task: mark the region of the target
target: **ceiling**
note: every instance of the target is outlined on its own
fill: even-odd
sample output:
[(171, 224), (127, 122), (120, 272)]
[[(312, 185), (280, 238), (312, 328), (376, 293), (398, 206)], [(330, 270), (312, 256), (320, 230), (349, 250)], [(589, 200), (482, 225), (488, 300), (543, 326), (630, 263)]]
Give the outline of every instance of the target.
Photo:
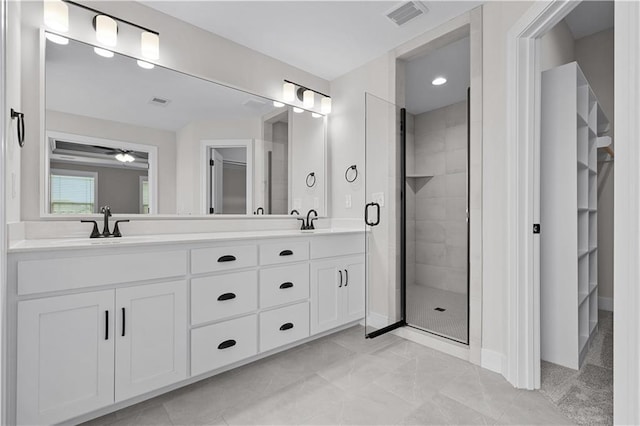
[(614, 27), (614, 1), (582, 1), (565, 19), (565, 20), (576, 40), (596, 33)]
[[(466, 100), (467, 89), (470, 84), (470, 39), (466, 37), (411, 61), (406, 64), (405, 85), (405, 99), (407, 111), (412, 114), (419, 114)], [(432, 85), (433, 79), (440, 76), (446, 77), (447, 82), (439, 86)]]
[[(118, 54), (111, 58), (105, 58), (93, 53), (93, 47), (70, 39), (69, 45), (59, 45), (48, 41), (46, 48), (46, 107), (51, 110), (158, 129), (173, 131), (180, 130), (192, 121), (208, 119), (243, 119), (259, 117), (275, 109), (270, 100), (178, 72), (157, 66), (150, 70), (140, 68), (134, 59)], [(159, 106), (150, 102), (155, 97), (170, 100), (166, 106)]]
[(391, 1), (172, 1), (142, 0), (143, 4), (294, 66), (328, 80), (334, 79), (376, 58), (403, 43), (481, 4), (481, 1), (425, 1), (428, 12), (399, 27), (386, 18), (385, 14), (403, 2)]

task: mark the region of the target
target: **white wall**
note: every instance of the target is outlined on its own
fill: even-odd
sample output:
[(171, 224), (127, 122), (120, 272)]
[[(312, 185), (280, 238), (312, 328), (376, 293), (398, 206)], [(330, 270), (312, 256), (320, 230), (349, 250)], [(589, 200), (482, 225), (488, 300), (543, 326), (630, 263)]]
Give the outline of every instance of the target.
[[(325, 93), (329, 93), (329, 83), (323, 79), (213, 34), (132, 1), (101, 1), (91, 3), (91, 7), (153, 29), (160, 32), (160, 65), (219, 82), (263, 96), (280, 99), (283, 79), (289, 79)], [(9, 43), (11, 49), (22, 54), (21, 69), (13, 73), (10, 86), (21, 87), (15, 76), (22, 76), (22, 106), (27, 118), (27, 142), (22, 154), (21, 168), (16, 167), (15, 173), (20, 175), (22, 194), (39, 193), (39, 173), (34, 173), (40, 166), (39, 156), (41, 111), (40, 106), (41, 77), (40, 38), (39, 29), (42, 25), (42, 1), (10, 2), (11, 7), (21, 6), (23, 11), (22, 19), (21, 38), (12, 37)], [(10, 220), (33, 220), (39, 218), (39, 205), (34, 197), (24, 197), (21, 203), (22, 212), (18, 214), (20, 199), (10, 199), (8, 208), (12, 213)], [(73, 21), (72, 14), (69, 37), (90, 42), (94, 42), (94, 33), (89, 23)], [(134, 36), (127, 41), (123, 30), (121, 42), (116, 51), (138, 57), (138, 42)], [(8, 164), (19, 164), (9, 160)]]
[(489, 351), (503, 357), (506, 353), (507, 307), (506, 293), (509, 283), (507, 277), (507, 178), (507, 149), (506, 126), (507, 115), (506, 106), (506, 36), (511, 26), (530, 7), (531, 2), (488, 2), (483, 5), (483, 150), (482, 158), (483, 180), (483, 248), (482, 341), (483, 351)]
[(540, 40), (540, 52), (541, 50), (540, 61), (541, 71), (556, 67), (571, 62), (575, 61), (575, 45), (573, 36), (564, 19), (544, 35)]
[[(614, 30), (610, 29), (580, 39), (575, 41), (576, 58), (598, 100), (611, 123), (611, 130), (609, 134), (613, 137), (614, 121)], [(614, 162), (604, 164), (599, 168), (598, 179), (598, 286), (599, 297), (613, 298), (613, 264), (614, 250), (613, 246), (614, 226)]]
[[(176, 134), (172, 132), (120, 123), (83, 116), (48, 110), (46, 124), (47, 130), (57, 131), (74, 134), (154, 146), (158, 147), (158, 214), (176, 214)], [(39, 198), (39, 192), (23, 193), (23, 198)], [(39, 200), (29, 200), (29, 204), (36, 204)]]
[[(5, 98), (8, 115), (11, 108), (18, 111), (23, 111), (20, 90), (22, 79), (20, 65), (21, 39), (20, 34), (20, 25), (22, 2), (8, 1), (7, 6), (7, 15), (6, 71), (6, 91)], [(7, 145), (5, 155), (5, 196), (6, 222), (20, 221), (20, 167), (22, 151), (17, 142), (16, 120), (7, 119), (7, 125), (4, 131)]]

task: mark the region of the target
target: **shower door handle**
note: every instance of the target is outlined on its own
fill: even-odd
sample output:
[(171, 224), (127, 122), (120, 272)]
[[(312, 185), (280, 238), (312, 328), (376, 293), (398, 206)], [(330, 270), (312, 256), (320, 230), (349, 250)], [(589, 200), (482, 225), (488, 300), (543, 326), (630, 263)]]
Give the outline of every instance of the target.
[[(379, 204), (375, 202), (370, 202), (372, 203), (368, 203), (365, 207), (365, 223), (370, 226), (375, 226), (379, 225), (380, 221), (380, 206)], [(375, 206), (376, 208), (376, 221), (374, 222), (370, 221), (369, 218), (369, 213), (370, 207), (372, 207)]]

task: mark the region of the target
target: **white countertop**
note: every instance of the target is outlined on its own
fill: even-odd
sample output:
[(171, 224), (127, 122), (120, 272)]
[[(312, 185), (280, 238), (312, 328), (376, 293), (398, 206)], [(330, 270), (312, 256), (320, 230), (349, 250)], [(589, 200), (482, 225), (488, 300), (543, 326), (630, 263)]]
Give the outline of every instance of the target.
[(365, 232), (363, 228), (333, 228), (329, 229), (320, 229), (309, 231), (291, 230), (241, 231), (202, 233), (166, 234), (130, 236), (115, 238), (63, 238), (41, 239), (31, 239), (16, 241), (11, 244), (8, 249), (8, 253), (18, 253), (53, 250), (61, 250), (103, 248), (117, 246), (147, 246), (157, 244), (212, 242), (235, 240), (265, 239), (285, 237), (311, 237), (315, 235), (348, 234)]

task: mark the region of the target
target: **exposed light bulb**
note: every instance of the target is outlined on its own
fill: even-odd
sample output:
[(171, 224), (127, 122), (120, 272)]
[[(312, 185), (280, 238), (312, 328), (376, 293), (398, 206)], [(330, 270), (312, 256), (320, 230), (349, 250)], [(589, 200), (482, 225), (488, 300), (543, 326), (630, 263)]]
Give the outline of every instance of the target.
[(152, 69), (154, 68), (154, 64), (140, 60), (137, 60), (137, 65), (142, 68), (145, 69)]
[(301, 108), (297, 107), (293, 107), (294, 114), (295, 113), (302, 113), (304, 110)]
[(116, 46), (117, 42), (117, 22), (112, 18), (108, 16), (104, 15), (96, 15), (95, 20), (96, 40), (100, 43), (107, 46)]
[(447, 79), (441, 76), (440, 76), (438, 77), (437, 77), (432, 81), (432, 85), (437, 86), (445, 84), (447, 81)]
[(144, 58), (152, 60), (159, 60), (159, 35), (149, 32), (142, 32), (141, 35), (141, 53)]
[(312, 112), (312, 117), (315, 118), (319, 118), (324, 116), (318, 113)]
[(283, 85), (283, 94), (282, 96), (284, 101), (289, 102), (293, 101), (295, 98), (295, 85), (291, 83), (285, 82)]
[(111, 58), (114, 56), (114, 52), (113, 52), (109, 50), (97, 47), (94, 47), (94, 52), (100, 56), (107, 58)]
[(273, 101), (273, 106), (279, 108), (284, 107), (285, 105), (284, 103), (277, 101)]
[(119, 161), (125, 163), (131, 162), (135, 161), (135, 158), (131, 155), (129, 153), (123, 152), (124, 153), (119, 153), (115, 155), (115, 158)]
[(47, 32), (45, 34), (46, 39), (54, 43), (62, 45), (66, 45), (69, 43), (69, 39), (65, 37), (55, 34)]
[(44, 3), (44, 23), (52, 29), (61, 32), (67, 32), (69, 28), (68, 6), (61, 0), (46, 0)]
[(314, 92), (308, 89), (303, 92), (303, 106), (307, 108), (312, 108), (314, 104)]
[(330, 97), (323, 97), (321, 101), (321, 113), (323, 114), (327, 114), (331, 113), (332, 105), (332, 101)]

